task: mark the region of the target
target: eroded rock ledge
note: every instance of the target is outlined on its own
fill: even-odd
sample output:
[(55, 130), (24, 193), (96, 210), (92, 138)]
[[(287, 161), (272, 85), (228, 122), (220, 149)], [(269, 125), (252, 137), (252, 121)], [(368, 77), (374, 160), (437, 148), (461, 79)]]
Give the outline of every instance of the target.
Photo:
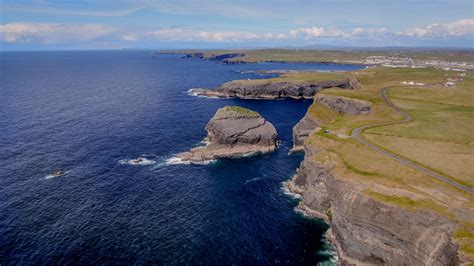
[(278, 136), (276, 130), (272, 124), (264, 119), (260, 114), (251, 110), (235, 106), (227, 106), (218, 110), (214, 116), (209, 122), (206, 127), (208, 134), (206, 139), (209, 144), (205, 146), (193, 148), (189, 152), (185, 152), (177, 155), (184, 161), (199, 162), (224, 158), (238, 157), (256, 153), (264, 153), (274, 151), (278, 145)]
[(318, 82), (261, 82), (257, 80), (252, 82), (244, 81), (233, 81), (225, 83), (216, 89), (214, 90), (198, 88), (190, 90), (190, 93), (197, 96), (220, 97), (234, 97), (246, 99), (278, 99), (282, 98), (307, 99), (313, 98), (318, 91), (326, 88), (337, 87), (345, 89), (357, 89), (361, 87), (360, 83), (354, 78), (345, 78), (347, 79), (320, 81)]

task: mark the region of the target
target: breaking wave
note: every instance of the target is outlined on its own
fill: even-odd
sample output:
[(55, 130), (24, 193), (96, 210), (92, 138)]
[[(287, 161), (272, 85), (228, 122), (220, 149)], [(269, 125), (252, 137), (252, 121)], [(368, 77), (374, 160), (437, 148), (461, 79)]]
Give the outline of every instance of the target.
[(282, 184), (281, 188), (284, 194), (291, 197), (295, 199), (301, 199), (301, 195), (290, 191), (290, 188), (289, 190), (288, 185), (290, 181), (283, 181)]
[(134, 166), (138, 165), (142, 166), (151, 165), (156, 163), (156, 161), (141, 157), (134, 159), (125, 159), (119, 160), (119, 164), (123, 164), (134, 165)]

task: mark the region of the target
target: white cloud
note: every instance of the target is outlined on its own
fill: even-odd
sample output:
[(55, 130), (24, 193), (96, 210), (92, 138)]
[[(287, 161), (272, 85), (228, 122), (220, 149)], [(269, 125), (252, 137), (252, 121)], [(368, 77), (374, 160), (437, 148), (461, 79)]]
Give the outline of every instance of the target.
[(0, 37), (4, 42), (17, 43), (35, 43), (46, 44), (65, 43), (84, 42), (92, 40), (98, 37), (112, 33), (114, 31), (109, 27), (98, 24), (60, 24), (38, 23), (8, 23), (0, 26)]
[(398, 35), (403, 35), (419, 37), (436, 37), (457, 36), (461, 36), (465, 35), (474, 34), (474, 19), (463, 19), (458, 21), (450, 23), (440, 24), (433, 24), (423, 27), (415, 27), (408, 30), (404, 32), (399, 32)]
[(371, 36), (384, 35), (390, 32), (387, 29), (383, 28), (370, 29), (362, 28), (358, 27), (358, 28), (353, 29), (350, 34), (351, 36), (360, 37), (367, 37)]
[(341, 30), (335, 29), (327, 29), (323, 27), (311, 27), (309, 28), (302, 28), (291, 30), (289, 34), (292, 37), (297, 39), (301, 39), (308, 40), (320, 38), (342, 38), (347, 37), (350, 35), (349, 34)]

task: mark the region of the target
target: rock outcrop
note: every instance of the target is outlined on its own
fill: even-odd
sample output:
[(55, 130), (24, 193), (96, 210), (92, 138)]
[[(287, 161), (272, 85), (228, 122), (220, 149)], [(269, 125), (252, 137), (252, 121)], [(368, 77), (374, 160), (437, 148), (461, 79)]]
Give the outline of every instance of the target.
[[(367, 101), (349, 98), (341, 96), (336, 96), (324, 94), (319, 94), (314, 97), (314, 104), (319, 104), (337, 113), (347, 115), (363, 115), (368, 114), (371, 112), (373, 104)], [(304, 116), (293, 128), (293, 145), (292, 152), (303, 150), (303, 145), (309, 134), (322, 125), (322, 121), (310, 115), (310, 109)]]
[(313, 119), (309, 113), (308, 111), (303, 118), (293, 127), (293, 147), (291, 151), (292, 152), (300, 151), (303, 150), (303, 146), (304, 142), (308, 137), (310, 133), (314, 131), (316, 128), (320, 126), (320, 122)]
[(457, 251), (457, 246), (453, 241), (451, 236), (456, 225), (450, 221), (431, 212), (420, 210), (411, 210), (393, 206), (374, 199), (362, 192), (368, 188), (361, 184), (355, 184), (347, 181), (331, 172), (331, 165), (312, 160), (311, 156), (321, 151), (316, 148), (305, 147), (306, 156), (294, 178), (287, 184), (290, 190), (301, 195), (300, 209), (316, 217), (325, 219), (331, 226), (327, 235), (329, 239), (335, 246), (343, 264), (431, 265), (454, 265), (458, 264)]
[(219, 55), (212, 54), (208, 54), (200, 52), (195, 52), (193, 53), (188, 53), (183, 56), (183, 58), (194, 58), (210, 60), (221, 61), (238, 57), (242, 57), (246, 55), (243, 53), (235, 53), (217, 54)]
[(190, 91), (193, 95), (215, 97), (234, 97), (246, 99), (278, 99), (282, 98), (307, 99), (314, 97), (317, 92), (326, 88), (337, 87), (345, 89), (356, 89), (360, 88), (360, 83), (354, 78), (349, 78), (345, 79), (321, 81), (317, 82), (276, 82), (244, 81), (234, 81), (225, 83), (221, 86), (214, 90), (204, 89), (193, 89)]
[(264, 119), (260, 114), (251, 110), (235, 106), (228, 106), (218, 110), (214, 116), (209, 122), (206, 127), (208, 134), (206, 139), (209, 144), (205, 146), (193, 148), (189, 152), (185, 152), (178, 155), (183, 161), (199, 162), (224, 158), (229, 158), (243, 156), (255, 153), (264, 153), (274, 151), (278, 145), (278, 136), (276, 130), (272, 124)]
[(201, 52), (195, 52), (193, 53), (189, 53), (185, 54), (182, 58), (193, 58), (202, 59), (204, 58), (205, 54)]
[(372, 103), (366, 101), (339, 96), (327, 95), (319, 95), (314, 98), (315, 102), (320, 104), (338, 113), (343, 114), (352, 115), (367, 114), (371, 112), (372, 107)]

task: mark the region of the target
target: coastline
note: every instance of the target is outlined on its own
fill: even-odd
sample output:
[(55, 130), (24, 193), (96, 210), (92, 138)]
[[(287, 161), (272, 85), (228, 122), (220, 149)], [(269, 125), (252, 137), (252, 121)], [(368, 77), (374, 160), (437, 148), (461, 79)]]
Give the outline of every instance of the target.
[[(331, 152), (326, 146), (314, 145), (314, 137), (324, 133), (329, 142), (336, 140), (343, 140), (349, 137), (347, 132), (337, 131), (333, 133), (324, 128), (339, 116), (351, 117), (361, 117), (371, 114), (372, 107), (379, 108), (373, 102), (347, 96), (363, 85), (353, 87), (341, 96), (336, 93), (316, 93), (310, 97), (313, 101), (306, 114), (293, 129), (294, 148), (289, 152), (304, 151), (305, 155), (296, 174), (283, 184), (288, 192), (299, 195), (299, 204), (296, 210), (307, 216), (325, 221), (330, 227), (327, 232), (327, 238), (336, 251), (340, 260), (344, 263), (353, 264), (366, 263), (375, 264), (391, 262), (417, 264), (428, 261), (435, 265), (458, 263), (464, 259), (459, 258), (458, 245), (453, 239), (457, 224), (432, 210), (412, 210), (397, 206), (373, 196), (381, 193), (372, 191), (387, 191), (383, 184), (365, 183), (359, 184), (349, 179), (340, 171), (334, 172), (335, 162), (327, 159), (320, 161), (314, 157)], [(279, 99), (279, 97), (270, 97), (266, 94), (248, 97), (234, 92), (224, 94), (215, 90), (204, 90), (207, 94), (217, 97), (232, 97), (244, 99)], [(265, 91), (265, 83), (252, 84), (257, 90)], [(401, 189), (391, 191), (403, 196), (412, 192)], [(420, 243), (424, 248), (412, 249), (414, 243)], [(355, 174), (370, 175), (363, 170), (357, 170)], [(252, 87), (244, 87), (245, 94)], [(382, 213), (388, 217), (377, 217)], [(404, 256), (398, 256), (401, 251)], [(379, 219), (378, 223), (372, 221)]]
[[(474, 70), (474, 63), (467, 61), (462, 61), (462, 58), (455, 58), (458, 60), (427, 59), (415, 53), (407, 51), (398, 55), (391, 54), (383, 51), (375, 51), (366, 54), (355, 51), (321, 50), (312, 50), (312, 54), (324, 53), (325, 59), (319, 59), (310, 60), (302, 58), (301, 60), (287, 59), (270, 59), (258, 57), (254, 51), (245, 50), (207, 51), (188, 51), (177, 51), (155, 52), (152, 54), (183, 54), (183, 58), (197, 58), (207, 60), (211, 60), (220, 62), (224, 64), (242, 64), (265, 63), (290, 63), (313, 64), (368, 66), (370, 67), (379, 66), (402, 68), (422, 68), (433, 67), (438, 69), (459, 71)], [(327, 52), (331, 52), (332, 57), (328, 57)], [(347, 54), (350, 54), (349, 58), (346, 58)]]

